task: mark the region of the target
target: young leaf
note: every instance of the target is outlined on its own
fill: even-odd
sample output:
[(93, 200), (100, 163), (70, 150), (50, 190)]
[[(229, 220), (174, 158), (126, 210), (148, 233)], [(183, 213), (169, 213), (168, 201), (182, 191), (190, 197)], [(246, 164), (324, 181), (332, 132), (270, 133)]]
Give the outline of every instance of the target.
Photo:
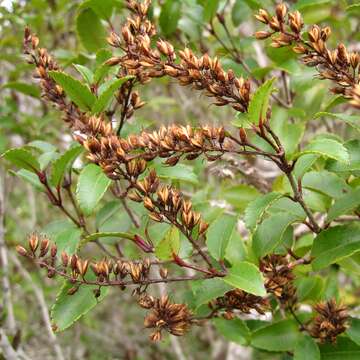
[(223, 198), (233, 206), (240, 212), (244, 211), (248, 203), (256, 199), (260, 194), (258, 190), (252, 186), (241, 184), (232, 186), (223, 190)]
[(347, 191), (351, 191), (351, 187), (339, 176), (331, 172), (324, 170), (321, 171), (311, 171), (305, 174), (303, 178), (302, 183), (303, 188), (307, 188), (324, 194), (337, 199), (342, 197)]
[(218, 318), (213, 319), (213, 323), (218, 332), (225, 337), (226, 340), (242, 345), (248, 345), (250, 341), (251, 335), (250, 331), (246, 324), (243, 320), (236, 318), (230, 321), (225, 319)]
[(196, 306), (197, 307), (207, 303), (212, 300), (224, 295), (228, 291), (229, 291), (233, 288), (222, 280), (224, 279), (216, 278), (211, 279), (199, 280), (193, 284), (193, 290)]
[(95, 95), (91, 92), (89, 88), (78, 80), (72, 77), (71, 76), (60, 71), (50, 71), (49, 73), (52, 78), (62, 87), (65, 92), (69, 97), (81, 110), (86, 111), (90, 110), (96, 99)]
[(180, 237), (179, 230), (174, 226), (172, 226), (167, 232), (162, 240), (156, 245), (155, 250), (155, 255), (161, 260), (167, 260), (171, 259), (173, 254), (178, 254), (178, 253), (180, 249)]
[(345, 163), (349, 163), (349, 154), (346, 148), (339, 142), (333, 139), (321, 138), (322, 139), (317, 139), (309, 143), (304, 149), (304, 150), (294, 155), (296, 159), (297, 158), (305, 154), (315, 154), (319, 155)]
[(159, 20), (159, 24), (162, 31), (166, 36), (172, 35), (176, 31), (178, 23), (180, 19), (181, 15), (181, 0), (165, 0), (164, 4), (161, 6), (161, 10)]
[(92, 71), (88, 68), (85, 66), (78, 64), (73, 64), (73, 65), (77, 71), (81, 74), (83, 78), (88, 84), (92, 84), (94, 81), (94, 75)]
[(320, 351), (317, 344), (316, 343), (313, 338), (308, 335), (304, 335), (300, 337), (299, 338), (295, 346), (294, 353), (294, 360), (309, 360), (307, 359), (316, 360), (320, 360)]
[(209, 252), (211, 256), (218, 260), (224, 258), (225, 252), (227, 246), (234, 229), (236, 225), (237, 219), (235, 216), (225, 215), (225, 214), (219, 216), (210, 226), (207, 232), (207, 239), (206, 241)]
[(277, 200), (279, 199), (284, 195), (276, 192), (271, 192), (258, 197), (254, 201), (250, 202), (245, 211), (244, 221), (246, 225), (249, 230), (254, 230), (256, 226), (260, 221), (267, 208), (268, 208)]
[(360, 187), (359, 187), (354, 190), (350, 190), (348, 193), (337, 199), (333, 205), (329, 210), (327, 218), (327, 223), (329, 223), (341, 215), (344, 215), (356, 209), (360, 204)]
[(337, 339), (336, 344), (327, 343), (319, 346), (321, 355), (321, 360), (356, 360), (360, 358), (360, 346), (351, 340), (346, 337), (339, 336)]
[(338, 114), (326, 112), (319, 112), (314, 115), (314, 119), (321, 117), (330, 117), (338, 119), (346, 123), (351, 126), (355, 129), (360, 132), (360, 127), (359, 116), (355, 115), (351, 115), (340, 113)]
[(106, 44), (106, 33), (104, 28), (99, 18), (93, 10), (89, 8), (82, 10), (77, 17), (76, 22), (76, 26), (77, 32), (81, 42), (88, 52), (95, 52), (101, 48)]
[(248, 262), (243, 261), (235, 264), (228, 270), (228, 274), (223, 278), (225, 282), (229, 284), (234, 287), (238, 288), (255, 295), (262, 296), (266, 296), (266, 291), (264, 287), (264, 281), (261, 273), (255, 265)]
[(52, 167), (52, 171), (50, 177), (50, 182), (53, 186), (57, 187), (61, 184), (66, 170), (70, 168), (78, 156), (82, 153), (83, 149), (80, 145), (75, 145), (77, 146), (72, 147), (63, 154), (53, 162)]
[(82, 170), (79, 177), (76, 192), (77, 199), (79, 203), (81, 209), (85, 215), (90, 215), (94, 210), (96, 206), (101, 199), (105, 193), (111, 182), (111, 180), (103, 173), (101, 168), (94, 164), (90, 164), (85, 167)]
[(95, 102), (92, 107), (92, 113), (96, 114), (100, 113), (105, 110), (114, 94), (119, 89), (122, 84), (132, 78), (132, 76), (128, 76), (118, 79), (112, 79), (101, 86), (105, 86), (101, 89), (101, 92), (99, 88), (99, 94), (100, 94), (98, 98)]
[(346, 333), (352, 341), (353, 341), (358, 345), (360, 346), (360, 319), (356, 318), (351, 318), (351, 321), (350, 326), (347, 330)]
[(299, 216), (296, 214), (282, 212), (273, 215), (266, 219), (257, 227), (253, 237), (252, 247), (255, 254), (259, 258), (264, 256), (274, 250), (278, 246), (282, 243), (284, 234), (289, 225), (295, 222), (300, 220)]
[(201, 3), (203, 7), (203, 17), (204, 21), (208, 23), (216, 14), (219, 4), (219, 0), (201, 0)]
[(33, 156), (31, 152), (23, 148), (15, 148), (9, 150), (4, 153), (1, 157), (3, 157), (14, 165), (22, 169), (25, 169), (34, 173), (36, 173), (40, 171), (40, 165), (37, 159)]
[(312, 263), (312, 267), (316, 271), (326, 267), (331, 264), (341, 260), (354, 254), (360, 250), (360, 224), (353, 223), (334, 227), (333, 227), (323, 231), (314, 239), (311, 255), (314, 259)]
[(35, 173), (25, 169), (20, 169), (19, 171), (15, 172), (10, 172), (17, 176), (21, 178), (25, 181), (31, 184), (37, 190), (41, 192), (45, 192), (43, 184), (41, 183), (38, 177)]
[(40, 98), (40, 91), (38, 87), (38, 86), (20, 82), (9, 82), (5, 84), (0, 88), (7, 88), (15, 90), (23, 94), (36, 98)]
[[(98, 286), (94, 285), (83, 285), (72, 295), (68, 295), (68, 291), (75, 286), (66, 280), (51, 310), (51, 319), (57, 331), (62, 331), (66, 329), (97, 305), (100, 301), (104, 299), (108, 292), (108, 287), (101, 287), (101, 296), (95, 299), (94, 290), (98, 289)], [(86, 277), (87, 281), (92, 281), (96, 280), (95, 275), (89, 271)]]
[(270, 96), (273, 91), (273, 85), (276, 79), (277, 78), (273, 78), (268, 80), (261, 85), (255, 92), (249, 104), (248, 113), (247, 117), (249, 121), (253, 124), (258, 124), (260, 119), (266, 120), (266, 113), (268, 109), (269, 100)]
[(253, 332), (252, 336), (251, 345), (257, 348), (269, 351), (293, 351), (298, 340), (300, 334), (298, 329), (298, 325), (292, 320), (284, 320), (277, 322), (261, 328)]
[(97, 240), (97, 239), (106, 237), (117, 238), (121, 239), (122, 238), (132, 240), (134, 240), (134, 235), (130, 234), (131, 233), (119, 232), (96, 232), (85, 237), (81, 242), (81, 246), (82, 246), (91, 241)]

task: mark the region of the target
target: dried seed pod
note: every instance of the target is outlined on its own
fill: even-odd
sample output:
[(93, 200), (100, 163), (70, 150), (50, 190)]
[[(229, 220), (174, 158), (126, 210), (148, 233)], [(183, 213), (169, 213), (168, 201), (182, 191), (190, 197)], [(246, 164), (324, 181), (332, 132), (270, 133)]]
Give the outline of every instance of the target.
[(28, 239), (29, 246), (32, 253), (35, 253), (38, 247), (39, 243), (39, 238), (38, 234), (34, 233), (33, 234), (32, 233)]
[(28, 254), (27, 250), (23, 247), (19, 245), (17, 245), (16, 248), (17, 253), (22, 256), (27, 256)]
[(159, 272), (160, 275), (162, 279), (166, 279), (168, 276), (168, 269), (166, 268), (160, 267)]
[(47, 254), (47, 253), (49, 249), (49, 246), (50, 242), (48, 238), (43, 238), (40, 243), (40, 255), (38, 256), (43, 257)]

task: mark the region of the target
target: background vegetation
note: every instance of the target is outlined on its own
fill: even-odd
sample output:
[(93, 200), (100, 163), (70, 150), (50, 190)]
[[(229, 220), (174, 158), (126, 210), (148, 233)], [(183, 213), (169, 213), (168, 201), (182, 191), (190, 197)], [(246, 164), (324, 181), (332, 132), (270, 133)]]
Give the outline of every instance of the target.
[[(0, 328), (0, 357), (27, 359), (290, 359), (360, 359), (359, 281), (360, 267), (360, 230), (359, 225), (360, 185), (359, 176), (360, 168), (359, 109), (341, 95), (328, 91), (333, 86), (329, 80), (320, 81), (318, 68), (305, 66), (290, 46), (272, 48), (270, 39), (261, 42), (252, 35), (257, 31), (264, 31), (268, 28), (253, 17), (261, 7), (274, 14), (276, 1), (236, 0), (161, 0), (153, 2), (149, 16), (155, 24), (160, 38), (170, 41), (177, 50), (187, 46), (199, 56), (205, 53), (219, 58), (225, 71), (232, 69), (237, 77), (250, 78), (252, 92), (268, 80), (276, 90), (270, 100), (271, 89), (267, 93), (271, 106), (271, 127), (283, 145), (288, 159), (300, 158), (295, 169), (296, 177), (301, 178), (304, 199), (321, 231), (314, 231), (298, 203), (290, 200), (291, 188), (283, 171), (263, 156), (240, 156), (228, 153), (214, 161), (200, 157), (180, 161), (175, 167), (163, 166), (164, 159), (154, 159), (149, 166), (156, 170), (160, 179), (180, 189), (210, 226), (207, 237), (207, 250), (213, 261), (221, 261), (228, 268), (240, 261), (259, 265), (259, 258), (271, 253), (284, 255), (290, 247), (295, 259), (315, 260), (310, 264), (300, 262), (288, 280), (296, 289), (296, 313), (272, 294), (270, 298), (271, 311), (260, 314), (254, 311), (227, 321), (232, 314), (222, 314), (199, 327), (195, 326), (183, 337), (164, 335), (161, 342), (150, 342), (142, 324), (147, 311), (138, 307), (131, 288), (122, 291), (118, 286), (102, 292), (100, 299), (93, 297), (93, 288), (80, 290), (72, 298), (62, 278), (48, 279), (45, 272), (16, 254), (15, 245), (27, 246), (27, 236), (34, 231), (47, 235), (57, 245), (59, 254), (64, 250), (72, 254), (85, 237), (82, 227), (70, 220), (65, 208), (75, 217), (79, 206), (90, 232), (108, 234), (89, 240), (80, 254), (100, 260), (110, 254), (131, 259), (139, 258), (140, 250), (135, 244), (111, 233), (147, 234), (156, 245), (155, 256), (165, 262), (162, 271), (183, 275), (185, 271), (167, 263), (173, 244), (168, 224), (152, 222), (142, 204), (119, 201), (105, 185), (98, 190), (94, 184), (96, 177), (107, 184), (107, 179), (96, 165), (90, 165), (81, 147), (75, 144), (67, 124), (62, 121), (60, 112), (42, 99), (40, 88), (33, 78), (34, 66), (27, 63), (23, 53), (24, 27), (29, 26), (65, 72), (84, 84), (102, 84), (115, 76), (119, 67), (105, 65), (106, 60), (121, 52), (109, 46), (106, 39), (111, 31), (119, 32), (129, 13), (123, 0), (79, 1), (57, 0), (20, 1), (0, 5), (0, 154), (17, 147), (26, 152), (7, 153), (1, 160), (0, 235), (2, 286)], [(216, 106), (203, 93), (178, 84), (175, 78), (162, 77), (145, 86), (136, 86), (145, 104), (126, 121), (121, 132), (122, 137), (145, 130), (149, 131), (173, 124), (198, 126), (224, 127), (240, 139), (239, 128), (244, 127), (254, 143), (264, 151), (271, 151), (265, 142), (253, 136), (244, 116), (230, 106)], [(360, 4), (352, 1), (314, 0), (288, 1), (290, 11), (300, 10), (307, 28), (314, 24), (331, 27), (332, 34), (327, 43), (330, 49), (343, 42), (349, 51), (359, 51)], [(209, 312), (208, 302), (221, 296), (232, 287), (241, 287), (237, 281), (224, 282), (217, 277), (215, 282), (163, 283), (153, 285), (150, 292), (155, 297), (168, 293), (173, 301), (187, 304), (198, 317), (206, 317)], [(314, 340), (299, 330), (299, 322), (306, 325), (314, 315), (314, 305), (332, 298), (347, 307), (346, 331), (339, 336), (335, 344)], [(51, 204), (38, 177), (28, 165), (33, 159), (61, 189), (64, 207)], [(99, 111), (118, 124), (120, 113), (113, 96), (121, 84), (116, 82), (114, 89)], [(246, 278), (257, 289), (247, 286), (241, 288), (263, 297), (264, 287), (248, 274)], [(179, 240), (178, 255), (185, 258), (191, 253), (191, 245), (182, 236)], [(142, 223), (140, 230), (134, 226), (133, 215)], [(358, 67), (353, 77), (359, 83)], [(51, 327), (55, 323), (59, 331), (53, 333)], [(90, 177), (85, 176), (83, 168), (92, 173)], [(65, 163), (62, 174), (59, 159)], [(194, 275), (189, 268), (184, 275)], [(70, 186), (63, 183), (71, 178)]]

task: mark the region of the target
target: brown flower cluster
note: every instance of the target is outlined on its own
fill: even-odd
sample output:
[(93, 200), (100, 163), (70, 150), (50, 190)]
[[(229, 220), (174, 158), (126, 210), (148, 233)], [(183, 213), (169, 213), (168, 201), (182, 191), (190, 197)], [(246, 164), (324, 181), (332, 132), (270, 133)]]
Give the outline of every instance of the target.
[[(59, 275), (68, 279), (73, 283), (84, 284), (89, 284), (85, 277), (90, 268), (96, 277), (96, 281), (90, 282), (100, 286), (105, 284), (125, 286), (127, 283), (140, 284), (148, 279), (151, 265), (149, 258), (139, 261), (129, 261), (106, 259), (98, 261), (91, 261), (87, 259), (82, 259), (77, 254), (70, 255), (63, 251), (59, 257), (56, 244), (52, 245), (47, 237), (34, 233), (28, 237), (29, 251), (21, 246), (17, 246), (17, 251), (19, 255), (27, 257), (33, 260), (41, 267), (46, 268), (48, 273), (49, 278)], [(69, 290), (69, 295), (73, 295), (78, 290), (78, 286)], [(130, 278), (131, 280), (126, 281), (126, 277)]]
[[(208, 160), (215, 160), (225, 152), (232, 150), (231, 143), (225, 141), (225, 131), (223, 127), (214, 127), (204, 126), (198, 129), (191, 128), (190, 126), (181, 126), (173, 125), (168, 127), (161, 127), (158, 131), (148, 132), (143, 132), (139, 135), (131, 135), (126, 139), (117, 137), (110, 132), (103, 136), (90, 136), (85, 140), (79, 136), (78, 139), (82, 143), (89, 153), (88, 157), (90, 161), (100, 165), (108, 176), (113, 179), (124, 178), (124, 172), (127, 172), (131, 177), (136, 178), (146, 169), (146, 161), (150, 161), (157, 157), (167, 158), (165, 163), (170, 166), (175, 166), (183, 155), (187, 160), (192, 160), (203, 154), (207, 155)], [(94, 129), (100, 128), (104, 122), (101, 118), (91, 117), (88, 123), (89, 127), (88, 133)], [(124, 165), (123, 169), (119, 168)]]
[[(193, 89), (204, 91), (207, 96), (215, 98), (214, 104), (218, 106), (231, 105), (236, 111), (246, 112), (250, 97), (250, 82), (241, 78), (237, 78), (232, 70), (224, 71), (218, 59), (209, 57), (206, 53), (203, 57), (197, 57), (188, 47), (176, 54), (172, 44), (163, 40), (157, 40), (156, 48), (152, 48), (152, 39), (156, 34), (155, 26), (147, 18), (147, 13), (151, 2), (147, 0), (142, 3), (138, 1), (128, 0), (127, 5), (132, 14), (121, 29), (121, 37), (113, 31), (107, 40), (111, 46), (122, 49), (126, 55), (118, 57), (116, 56), (108, 60), (108, 65), (116, 65), (120, 64), (122, 73), (136, 76), (140, 83), (147, 83), (153, 78), (162, 77), (166, 75), (178, 80), (179, 84), (184, 86), (193, 85)], [(177, 54), (180, 58), (180, 63), (175, 62)]]
[(157, 341), (161, 340), (162, 330), (167, 331), (173, 335), (180, 336), (184, 335), (189, 329), (192, 323), (192, 314), (185, 304), (178, 304), (170, 302), (168, 296), (162, 296), (161, 298), (154, 301), (149, 301), (150, 306), (152, 304), (150, 313), (145, 317), (144, 324), (145, 327), (155, 329), (155, 330), (150, 336), (150, 340)]
[(310, 329), (310, 333), (313, 337), (318, 339), (322, 342), (330, 342), (335, 343), (338, 335), (342, 333), (347, 330), (347, 325), (348, 315), (346, 307), (337, 304), (333, 298), (332, 300), (322, 303), (316, 305), (315, 310), (319, 315), (313, 320), (313, 324)]
[(301, 15), (298, 11), (288, 13), (288, 10), (285, 4), (280, 4), (276, 6), (276, 15), (272, 16), (265, 10), (261, 9), (256, 16), (257, 19), (269, 26), (269, 31), (260, 31), (255, 34), (256, 38), (261, 39), (272, 37), (272, 46), (277, 48), (294, 44), (293, 50), (297, 53), (302, 55), (302, 60), (306, 66), (317, 67), (320, 79), (328, 79), (336, 83), (336, 87), (332, 88), (331, 91), (337, 94), (341, 94), (349, 100), (350, 104), (360, 109), (360, 54), (357, 52), (348, 52), (344, 44), (339, 44), (336, 49), (332, 50), (328, 48), (326, 43), (332, 33), (330, 27), (321, 28), (317, 25), (313, 25), (307, 33), (308, 40), (305, 40), (302, 33), (303, 23)]
[(295, 277), (290, 266), (287, 257), (282, 255), (271, 254), (261, 259), (259, 266), (260, 270), (264, 275), (265, 279), (265, 287), (268, 293), (272, 294), (284, 305), (288, 306), (292, 306), (296, 301), (296, 289), (293, 283)]
[(42, 90), (42, 97), (46, 100), (54, 104), (56, 108), (63, 112), (64, 115), (63, 120), (76, 130), (80, 130), (86, 133), (83, 128), (87, 123), (87, 117), (80, 111), (76, 105), (66, 100), (66, 95), (63, 90), (49, 75), (49, 71), (60, 71), (60, 68), (46, 49), (38, 47), (39, 43), (39, 38), (31, 33), (29, 28), (25, 28), (24, 41), (24, 52), (28, 57), (27, 62), (36, 66), (34, 77), (35, 78), (40, 80), (40, 86)]
[(234, 316), (234, 311), (238, 310), (243, 313), (249, 314), (251, 310), (255, 310), (260, 314), (265, 314), (265, 311), (269, 308), (269, 304), (267, 299), (246, 292), (240, 289), (235, 289), (225, 293), (223, 297), (218, 297), (214, 302), (209, 304), (211, 308), (216, 309), (224, 309), (225, 311), (224, 317), (227, 319), (232, 319)]
[(134, 185), (134, 190), (129, 195), (130, 199), (137, 202), (143, 202), (145, 208), (150, 212), (150, 216), (153, 220), (158, 222), (167, 221), (179, 228), (190, 235), (194, 227), (198, 226), (198, 235), (202, 235), (208, 228), (208, 224), (202, 220), (201, 215), (192, 209), (192, 204), (189, 200), (185, 200), (180, 192), (174, 187), (166, 185), (160, 185), (159, 179), (154, 171), (150, 171), (149, 175), (142, 180), (137, 181)]

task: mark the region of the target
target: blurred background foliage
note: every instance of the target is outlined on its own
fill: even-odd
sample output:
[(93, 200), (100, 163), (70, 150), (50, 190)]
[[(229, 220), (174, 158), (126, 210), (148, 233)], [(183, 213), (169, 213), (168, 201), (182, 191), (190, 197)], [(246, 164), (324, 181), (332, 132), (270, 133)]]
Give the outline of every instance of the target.
[[(94, 0), (80, 1), (58, 0), (0, 1), (0, 153), (10, 148), (29, 144), (45, 166), (69, 148), (71, 140), (68, 130), (61, 120), (59, 113), (41, 101), (39, 87), (31, 80), (32, 67), (25, 62), (22, 53), (23, 30), (27, 24), (40, 38), (41, 45), (47, 48), (67, 72), (79, 78), (113, 70), (101, 69), (101, 65), (111, 54), (105, 39), (110, 28), (118, 30), (127, 13), (122, 0)], [(321, 111), (342, 112), (347, 110), (342, 98), (329, 93), (327, 83), (315, 80), (315, 70), (302, 66), (290, 48), (272, 49), (268, 41), (260, 43), (251, 35), (262, 27), (254, 21), (253, 14), (260, 8), (272, 8), (275, 2), (270, 0), (155, 0), (151, 14), (158, 24), (161, 37), (169, 39), (179, 47), (188, 46), (197, 52), (220, 56), (225, 69), (232, 68), (237, 76), (249, 76), (242, 63), (243, 59), (252, 76), (261, 81), (274, 75), (280, 78), (284, 74), (290, 74), (291, 90), (294, 94), (293, 107), (288, 112), (277, 105), (273, 106), (274, 127), (289, 153), (293, 153), (301, 142), (320, 134), (327, 133), (347, 139), (354, 138), (354, 129), (341, 121), (322, 117), (314, 119), (314, 115)], [(58, 334), (57, 338), (67, 359), (248, 359), (250, 355), (241, 337), (230, 344), (209, 325), (195, 330), (178, 342), (168, 338), (158, 344), (150, 344), (142, 330), (143, 311), (133, 305), (130, 293), (113, 289), (104, 302), (66, 331)], [(11, 260), (14, 255), (14, 246), (25, 241), (27, 234), (34, 230), (46, 233), (59, 244), (78, 237), (77, 229), (55, 208), (50, 205), (33, 177), (25, 172), (12, 169), (7, 173), (8, 164), (2, 162), (1, 167), (5, 209), (4, 217), (6, 245), (10, 254), (9, 274), (16, 322), (19, 345), (31, 359), (54, 359), (52, 342), (44, 329), (39, 300), (34, 294), (34, 286), (40, 289), (49, 305), (54, 303), (60, 282), (48, 281), (27, 263), (25, 269), (31, 277), (31, 283)], [(174, 168), (158, 169), (161, 177), (181, 186), (183, 192), (190, 195), (197, 209), (201, 211), (208, 222), (225, 210), (242, 216), (247, 204), (260, 194), (258, 189), (244, 180), (242, 173), (235, 169), (233, 159), (226, 159), (214, 164), (199, 159)], [(234, 111), (225, 107), (217, 108), (201, 95), (179, 86), (170, 79), (158, 79), (150, 86), (141, 88), (142, 98), (148, 103), (125, 126), (124, 135), (144, 129), (171, 123), (223, 125), (228, 126), (236, 120)], [(355, 1), (315, 0), (288, 1), (291, 8), (302, 12), (306, 24), (330, 24), (335, 35), (330, 39), (334, 46), (339, 42), (345, 42), (351, 50), (360, 50), (360, 4)], [(91, 217), (93, 226), (103, 231), (130, 231), (132, 224), (121, 204), (111, 200), (111, 196), (105, 196), (98, 208), (97, 215)], [(313, 302), (325, 292), (339, 297), (336, 279), (338, 278), (337, 266), (333, 266), (324, 278), (316, 277), (311, 284), (302, 284), (303, 298)], [(272, 189), (281, 192), (286, 185), (277, 171), (265, 162), (250, 159), (244, 165), (246, 170), (257, 164), (256, 176)], [(359, 269), (358, 259), (352, 258), (344, 267), (349, 277), (343, 279), (342, 294), (350, 304), (359, 296)], [(329, 208), (331, 198), (324, 192), (314, 191), (318, 185), (314, 185), (306, 192), (311, 209), (322, 212)], [(251, 359), (290, 359), (290, 355), (278, 355), (254, 349)], [(168, 290), (177, 299), (191, 298), (189, 288), (170, 285)], [(151, 237), (161, 240), (167, 228), (161, 225), (151, 226)], [(312, 239), (305, 236), (296, 243), (300, 252), (310, 248)], [(133, 245), (124, 244), (124, 251), (129, 257), (137, 251)], [(231, 330), (218, 323), (219, 332), (228, 337)], [(106, 238), (104, 244), (110, 248), (115, 245), (116, 239)], [(245, 257), (246, 245), (244, 240), (243, 249), (236, 255), (241, 259)], [(225, 17), (226, 28), (221, 25), (215, 13)], [(75, 175), (81, 166), (82, 159), (75, 161)], [(134, 204), (134, 210), (141, 215), (145, 210)], [(93, 70), (90, 75), (85, 73), (81, 65)], [(235, 48), (239, 51), (233, 57), (230, 50)], [(318, 160), (318, 169), (323, 168), (322, 160)]]

